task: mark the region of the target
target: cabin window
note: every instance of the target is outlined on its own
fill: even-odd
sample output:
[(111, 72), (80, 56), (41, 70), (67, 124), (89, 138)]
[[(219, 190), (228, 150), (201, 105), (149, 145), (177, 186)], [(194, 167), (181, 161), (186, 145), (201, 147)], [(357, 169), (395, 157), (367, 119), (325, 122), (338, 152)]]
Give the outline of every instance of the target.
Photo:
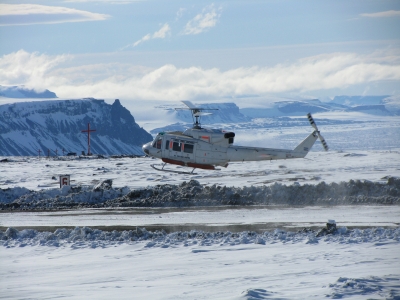
[(165, 144), (165, 149), (169, 150), (167, 149), (169, 149), (169, 145), (170, 141), (168, 139)]
[(187, 153), (193, 153), (193, 151), (194, 145), (190, 144), (185, 144), (184, 147), (184, 152)]
[(175, 151), (179, 151), (180, 153), (181, 149), (181, 146), (179, 142), (173, 142), (173, 150)]

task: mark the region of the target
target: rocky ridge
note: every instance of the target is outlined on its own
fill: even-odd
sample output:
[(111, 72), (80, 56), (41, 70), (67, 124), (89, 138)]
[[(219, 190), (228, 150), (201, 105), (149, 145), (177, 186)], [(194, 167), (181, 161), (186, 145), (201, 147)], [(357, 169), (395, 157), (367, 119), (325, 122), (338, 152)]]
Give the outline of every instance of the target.
[(76, 186), (78, 187), (65, 186), (61, 189), (53, 189), (37, 191), (33, 191), (23, 188), (0, 189), (0, 210), (47, 210), (87, 208), (124, 207), (180, 207), (234, 205), (286, 205), (290, 206), (335, 205), (400, 205), (400, 178), (389, 177), (386, 183), (381, 183), (368, 181), (352, 180), (345, 182), (327, 184), (323, 182), (315, 185), (309, 184), (302, 185), (296, 184), (286, 186), (277, 182), (269, 186), (231, 187), (214, 185), (210, 186), (202, 186), (197, 180), (191, 180), (178, 185), (159, 185), (141, 189), (131, 190), (127, 187), (121, 188), (112, 188), (112, 180), (106, 180), (92, 187)]

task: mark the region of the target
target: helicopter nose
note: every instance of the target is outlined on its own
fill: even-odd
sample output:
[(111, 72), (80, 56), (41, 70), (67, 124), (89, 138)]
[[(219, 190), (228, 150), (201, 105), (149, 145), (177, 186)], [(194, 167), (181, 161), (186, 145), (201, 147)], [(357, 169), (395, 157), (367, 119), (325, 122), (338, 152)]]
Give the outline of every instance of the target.
[(143, 152), (147, 154), (148, 156), (150, 154), (149, 149), (150, 145), (148, 142), (146, 145), (145, 143), (142, 147)]

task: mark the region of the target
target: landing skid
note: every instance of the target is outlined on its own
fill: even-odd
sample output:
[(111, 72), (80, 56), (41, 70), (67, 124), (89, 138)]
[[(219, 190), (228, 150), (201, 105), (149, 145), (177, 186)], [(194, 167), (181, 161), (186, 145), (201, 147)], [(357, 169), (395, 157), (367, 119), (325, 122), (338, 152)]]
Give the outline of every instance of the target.
[(152, 164), (150, 165), (152, 168), (158, 171), (162, 171), (167, 172), (181, 174), (193, 175), (197, 175), (197, 173), (193, 173), (195, 169), (194, 167), (193, 170), (191, 172), (179, 171), (164, 169), (165, 164), (166, 163), (162, 164), (162, 168), (156, 167), (158, 165)]

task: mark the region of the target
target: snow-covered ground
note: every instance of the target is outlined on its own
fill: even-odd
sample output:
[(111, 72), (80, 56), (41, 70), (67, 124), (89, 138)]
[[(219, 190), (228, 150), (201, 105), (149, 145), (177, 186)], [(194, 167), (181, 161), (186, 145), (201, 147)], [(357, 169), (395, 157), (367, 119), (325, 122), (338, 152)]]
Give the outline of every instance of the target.
[(207, 231), (232, 230), (243, 228), (256, 228), (258, 232), (280, 228), (287, 230), (293, 229), (297, 230), (312, 227), (322, 228), (329, 219), (334, 217), (338, 225), (349, 227), (377, 227), (381, 226), (396, 228), (400, 221), (400, 206), (347, 206), (322, 207), (318, 206), (302, 207), (270, 207), (254, 206), (252, 207), (235, 207), (173, 208), (140, 208), (118, 209), (91, 209), (70, 211), (48, 212), (21, 212), (17, 214), (9, 212), (0, 213), (0, 228), (15, 227), (27, 228), (46, 227), (50, 228), (79, 226), (119, 228), (131, 228), (140, 227), (164, 229), (169, 232), (180, 227), (190, 229), (203, 228)]
[[(348, 299), (400, 299), (400, 205), (357, 205), (353, 206), (253, 207), (143, 208), (86, 209), (61, 211), (0, 212), (0, 257), (0, 299), (52, 299), (56, 298), (83, 299), (301, 299), (343, 298)], [(194, 178), (202, 186), (225, 186), (238, 188), (271, 186), (278, 183), (289, 186), (313, 185), (346, 182), (353, 180), (368, 180), (375, 183), (386, 183), (390, 177), (400, 177), (400, 132), (397, 120), (377, 124), (375, 119), (368, 123), (342, 126), (338, 123), (320, 128), (332, 150), (321, 153), (319, 144), (305, 159), (264, 162), (233, 163), (218, 171), (196, 170), (196, 175), (173, 174), (156, 171), (149, 166), (160, 162), (147, 158), (110, 158), (100, 159), (16, 157), (0, 157), (0, 184), (0, 188), (7, 189), (16, 195), (31, 190), (38, 196), (61, 198), (66, 190), (59, 190), (59, 175), (70, 174), (73, 187), (94, 185), (106, 179), (112, 179), (114, 191), (108, 192), (126, 194), (131, 190), (166, 184), (177, 185)], [(244, 143), (261, 139), (262, 146), (293, 148), (311, 129), (303, 127), (286, 129), (282, 127), (273, 129), (239, 128), (237, 142), (242, 135)], [(318, 236), (318, 232), (329, 219), (334, 219), (338, 227), (338, 233)]]
[(91, 234), (91, 230), (78, 229), (67, 247), (54, 242), (54, 236), (42, 236), (43, 243), (32, 246), (21, 242), (17, 247), (1, 248), (0, 288), (2, 299), (52, 299), (56, 298), (85, 299), (250, 299), (400, 299), (399, 251), (400, 231), (380, 229), (357, 231), (319, 238), (312, 234), (292, 235), (278, 230), (255, 238), (246, 233), (237, 235), (227, 234), (218, 237), (206, 235), (184, 238), (170, 235), (167, 240), (162, 236), (164, 243), (157, 245), (157, 240), (131, 241), (108, 240), (84, 242), (76, 233)]
[[(19, 232), (8, 231), (9, 238), (1, 240), (0, 297), (6, 299), (51, 299), (55, 298), (84, 299), (90, 298), (149, 299), (318, 299), (326, 298), (367, 299), (400, 299), (400, 206), (280, 207), (251, 207), (233, 208), (228, 206), (216, 208), (156, 209), (94, 209), (54, 212), (0, 212), (0, 222), (4, 231), (7, 227), (21, 228)], [(72, 185), (92, 185), (106, 179), (113, 179), (113, 186), (132, 189), (163, 184), (178, 184), (194, 178), (202, 185), (246, 186), (282, 183), (287, 185), (326, 182), (337, 182), (355, 179), (386, 182), (388, 177), (400, 177), (399, 150), (355, 151), (311, 152), (306, 160), (293, 160), (257, 163), (238, 163), (216, 172), (199, 170), (197, 175), (191, 176), (156, 172), (149, 165), (157, 161), (146, 158), (120, 158), (68, 160), (8, 157), (10, 161), (2, 163), (1, 183), (3, 188), (23, 187), (34, 190), (57, 190), (59, 174), (71, 174)], [(335, 219), (339, 230), (338, 234), (316, 237), (317, 231), (301, 231), (303, 227), (321, 229), (329, 219)], [(40, 227), (44, 232), (32, 230)]]
[[(168, 184), (176, 184), (193, 179), (197, 180), (203, 185), (249, 186), (253, 185), (258, 186), (278, 182), (289, 184), (296, 182), (301, 183), (336, 182), (354, 180), (386, 181), (389, 176), (400, 177), (400, 147), (399, 149), (375, 151), (356, 150), (350, 151), (310, 152), (305, 159), (281, 160), (276, 161), (232, 163), (226, 168), (222, 168), (217, 171), (195, 170), (196, 175), (180, 174), (156, 171), (149, 165), (154, 164), (161, 164), (160, 160), (145, 158), (117, 158), (95, 159), (64, 158), (12, 157), (0, 157), (9, 161), (0, 164), (4, 171), (0, 173), (0, 188), (23, 187), (33, 190), (39, 190), (59, 187), (59, 176), (66, 174), (70, 175), (72, 186), (81, 185), (93, 185), (105, 179), (113, 179), (113, 187), (143, 188), (149, 185)], [(190, 169), (169, 164), (166, 168), (174, 170), (192, 171)]]

